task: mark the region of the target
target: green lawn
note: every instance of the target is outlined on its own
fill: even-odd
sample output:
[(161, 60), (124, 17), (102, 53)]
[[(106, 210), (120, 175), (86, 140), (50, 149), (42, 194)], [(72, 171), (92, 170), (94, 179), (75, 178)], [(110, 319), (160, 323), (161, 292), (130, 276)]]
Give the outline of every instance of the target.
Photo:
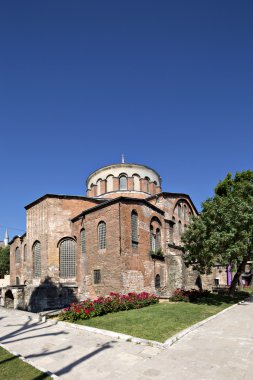
[(7, 351), (0, 347), (0, 378), (7, 380), (34, 380), (51, 379), (51, 377), (43, 373), (26, 363), (25, 363), (17, 357), (11, 354)]
[(145, 339), (163, 342), (180, 331), (198, 322), (215, 314), (237, 302), (241, 299), (245, 298), (248, 294), (243, 294), (233, 300), (226, 296), (220, 296), (211, 294), (208, 299), (202, 300), (195, 303), (184, 302), (174, 303), (161, 303), (149, 306), (145, 308), (113, 313), (87, 320), (80, 320), (75, 322), (79, 324), (113, 331), (130, 335)]

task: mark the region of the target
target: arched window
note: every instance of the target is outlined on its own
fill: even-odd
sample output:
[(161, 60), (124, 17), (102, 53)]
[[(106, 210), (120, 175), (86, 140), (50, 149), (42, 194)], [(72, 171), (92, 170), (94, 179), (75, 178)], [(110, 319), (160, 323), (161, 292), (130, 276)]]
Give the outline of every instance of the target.
[(178, 218), (181, 218), (181, 206), (179, 203), (178, 208)]
[(120, 176), (119, 180), (120, 184), (120, 190), (127, 190), (127, 177), (125, 175), (121, 175), (123, 176)]
[(183, 210), (183, 217), (185, 221), (187, 218), (187, 209), (186, 205), (184, 205)]
[(106, 178), (107, 183), (107, 187), (106, 191), (109, 192), (113, 191), (113, 177), (114, 176), (110, 175)]
[(135, 174), (133, 174), (134, 190), (136, 191), (140, 191), (140, 179), (139, 175)]
[(101, 193), (101, 184), (102, 180), (100, 179), (98, 179), (96, 184), (97, 186), (97, 195), (100, 195)]
[(15, 260), (16, 264), (20, 263), (21, 262), (20, 249), (18, 246), (15, 251)]
[(161, 285), (160, 284), (160, 276), (158, 273), (155, 277), (155, 286), (156, 290), (158, 287), (159, 289)]
[(132, 211), (131, 217), (131, 221), (132, 239), (132, 247), (137, 247), (138, 245), (138, 215), (136, 211)]
[(106, 247), (106, 223), (102, 221), (98, 224), (98, 243), (99, 249), (105, 249)]
[(23, 255), (24, 259), (24, 262), (27, 261), (27, 246), (25, 243), (24, 248), (24, 257)]
[(63, 240), (60, 244), (60, 258), (59, 256), (60, 262), (60, 277), (63, 278), (68, 278), (75, 277), (76, 275), (76, 258), (75, 245), (75, 241), (72, 239), (68, 238)]
[(41, 244), (38, 240), (34, 245), (33, 248), (33, 267), (34, 277), (41, 277)]
[[(151, 221), (150, 230), (150, 248), (153, 254), (161, 250), (161, 232), (160, 228), (156, 228), (156, 224), (158, 223), (158, 219), (152, 222)], [(153, 224), (153, 223), (155, 223), (154, 227)]]
[(156, 230), (155, 243), (155, 251), (157, 252), (161, 247), (161, 233), (160, 229), (158, 229)]
[(155, 241), (154, 230), (152, 225), (150, 225), (150, 249), (153, 253), (155, 250)]
[(85, 229), (82, 229), (80, 233), (81, 247), (81, 253), (84, 254), (86, 253), (86, 242)]

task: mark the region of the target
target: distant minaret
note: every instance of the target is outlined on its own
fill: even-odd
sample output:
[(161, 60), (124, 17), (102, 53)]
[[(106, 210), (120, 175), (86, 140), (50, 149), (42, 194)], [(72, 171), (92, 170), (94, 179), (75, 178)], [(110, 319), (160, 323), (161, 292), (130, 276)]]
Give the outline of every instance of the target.
[(8, 246), (9, 242), (9, 237), (7, 228), (6, 227), (4, 242), (4, 246)]
[(125, 163), (124, 153), (123, 155), (122, 153), (122, 158), (121, 163)]

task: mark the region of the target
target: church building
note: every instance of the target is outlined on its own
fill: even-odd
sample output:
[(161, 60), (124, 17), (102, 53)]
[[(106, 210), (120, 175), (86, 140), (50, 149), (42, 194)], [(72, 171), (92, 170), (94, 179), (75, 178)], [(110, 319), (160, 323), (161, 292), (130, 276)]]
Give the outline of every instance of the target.
[[(144, 291), (153, 293), (166, 298), (170, 296), (176, 287), (194, 288), (198, 274), (185, 267), (183, 260), (184, 251), (181, 242), (181, 235), (191, 221), (191, 217), (199, 214), (188, 194), (178, 193), (162, 192), (160, 175), (153, 169), (144, 165), (126, 163), (122, 163), (105, 166), (90, 174), (86, 182), (87, 192), (85, 196), (47, 194), (26, 206), (26, 233), (21, 236), (15, 236), (10, 243), (10, 265), (11, 287), (7, 290), (13, 294), (14, 307), (35, 311), (64, 307), (73, 301), (107, 295), (111, 292), (127, 293), (131, 291), (140, 292)], [(212, 286), (213, 278), (208, 280)]]

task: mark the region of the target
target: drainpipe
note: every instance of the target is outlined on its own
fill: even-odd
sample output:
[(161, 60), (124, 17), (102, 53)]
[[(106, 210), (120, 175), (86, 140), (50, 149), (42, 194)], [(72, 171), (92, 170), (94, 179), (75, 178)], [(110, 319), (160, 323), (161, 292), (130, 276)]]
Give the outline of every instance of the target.
[(120, 251), (120, 255), (122, 254), (121, 239), (121, 204), (119, 201), (119, 239)]
[(230, 263), (227, 267), (227, 285), (230, 286), (232, 281), (231, 267)]

